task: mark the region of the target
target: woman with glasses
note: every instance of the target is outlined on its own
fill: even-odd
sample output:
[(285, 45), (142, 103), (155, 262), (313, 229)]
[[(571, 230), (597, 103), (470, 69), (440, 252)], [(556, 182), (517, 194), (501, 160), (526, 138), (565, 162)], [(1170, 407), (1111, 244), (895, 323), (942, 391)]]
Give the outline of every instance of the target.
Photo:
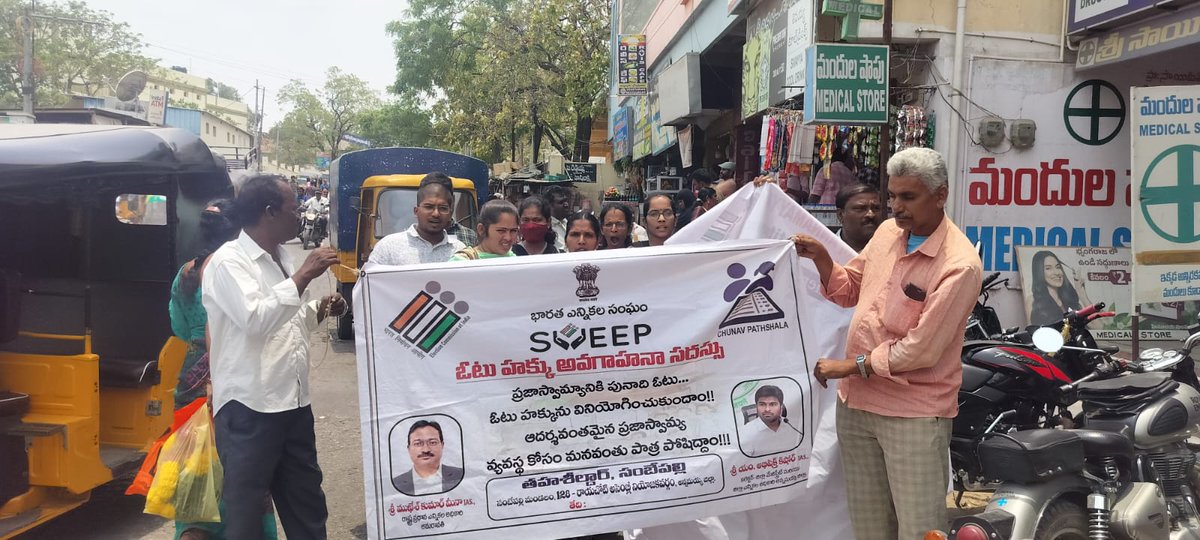
[(647, 241), (634, 243), (633, 247), (661, 246), (675, 232), (677, 220), (671, 197), (661, 193), (650, 196), (644, 204), (645, 226), (649, 237)]
[(519, 216), (519, 225), (521, 241), (512, 247), (512, 251), (518, 256), (524, 256), (534, 254), (555, 254), (559, 252), (555, 245), (556, 239), (556, 234), (551, 228), (551, 211), (549, 203), (540, 196), (531, 196), (522, 200), (518, 208)]
[(600, 221), (602, 228), (602, 235), (599, 250), (616, 249), (630, 247), (633, 242), (631, 235), (633, 227), (633, 211), (623, 204), (609, 202), (603, 206), (600, 213)]

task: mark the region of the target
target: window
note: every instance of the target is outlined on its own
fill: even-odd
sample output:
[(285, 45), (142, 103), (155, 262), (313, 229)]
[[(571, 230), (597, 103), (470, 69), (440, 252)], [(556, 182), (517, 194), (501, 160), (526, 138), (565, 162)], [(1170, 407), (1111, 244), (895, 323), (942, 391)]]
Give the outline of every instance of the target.
[(137, 225), (166, 226), (167, 222), (167, 197), (162, 195), (140, 194), (122, 194), (115, 198), (114, 215), (119, 221), (126, 224)]
[[(379, 205), (376, 210), (377, 218), (374, 234), (376, 238), (381, 238), (389, 234), (403, 231), (416, 222), (413, 209), (416, 205), (416, 189), (412, 188), (387, 189), (379, 196)], [(454, 194), (453, 213), (454, 220), (462, 226), (474, 229), (475, 224), (475, 217), (474, 206), (468, 192), (456, 190)]]

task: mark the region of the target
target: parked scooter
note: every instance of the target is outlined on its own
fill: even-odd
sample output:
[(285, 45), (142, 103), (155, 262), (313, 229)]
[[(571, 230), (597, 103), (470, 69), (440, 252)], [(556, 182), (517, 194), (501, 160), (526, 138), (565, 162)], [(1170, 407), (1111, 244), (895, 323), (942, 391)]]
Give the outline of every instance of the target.
[[(954, 520), (950, 538), (959, 540), (1008, 539), (1019, 540), (1082, 539), (1200, 539), (1200, 511), (1197, 506), (1200, 481), (1195, 448), (1187, 440), (1200, 432), (1200, 392), (1187, 381), (1195, 381), (1192, 352), (1200, 342), (1199, 326), (1177, 351), (1148, 350), (1136, 362), (1103, 361), (1090, 374), (1061, 388), (1064, 393), (1075, 393), (1082, 402), (1084, 429), (1042, 429), (996, 434), (978, 445), (984, 476), (1002, 482), (983, 513)], [(1032, 339), (1047, 354), (1082, 349), (1063, 342), (1061, 332), (1049, 328), (1036, 331)], [(1103, 351), (1085, 348), (1085, 352), (1100, 355)]]
[(1065, 337), (1071, 348), (1055, 354), (1045, 354), (1030, 344), (1031, 336), (1025, 331), (1011, 332), (998, 336), (1003, 340), (969, 341), (962, 346), (963, 380), (959, 393), (959, 414), (953, 421), (950, 447), (955, 489), (960, 492), (990, 489), (992, 482), (984, 476), (976, 451), (979, 442), (996, 433), (1042, 428), (1074, 427), (1075, 423), (1067, 408), (1076, 398), (1062, 391), (1062, 387), (1089, 374), (1100, 364), (1110, 360), (1108, 355), (1117, 351), (1115, 347), (1099, 348), (1086, 326), (1097, 318), (1114, 316), (1112, 312), (1103, 312), (1104, 304), (1100, 303), (1064, 314), (1064, 320), (1052, 327)]

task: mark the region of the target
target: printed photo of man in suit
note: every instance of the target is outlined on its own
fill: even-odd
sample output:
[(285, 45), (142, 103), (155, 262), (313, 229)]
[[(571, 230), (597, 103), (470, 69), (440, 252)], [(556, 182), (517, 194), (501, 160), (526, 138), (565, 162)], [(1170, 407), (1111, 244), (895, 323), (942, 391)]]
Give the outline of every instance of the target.
[(460, 483), (464, 474), (463, 469), (442, 464), (444, 441), (442, 428), (436, 421), (418, 420), (409, 429), (407, 447), (414, 467), (393, 479), (393, 484), (401, 493), (412, 496), (437, 494), (449, 491)]

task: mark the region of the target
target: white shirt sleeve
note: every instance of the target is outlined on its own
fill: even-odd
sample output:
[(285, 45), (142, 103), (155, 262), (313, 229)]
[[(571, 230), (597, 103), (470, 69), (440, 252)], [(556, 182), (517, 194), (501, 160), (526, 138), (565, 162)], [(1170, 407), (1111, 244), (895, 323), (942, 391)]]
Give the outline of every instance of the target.
[(302, 306), (299, 292), (294, 281), (288, 278), (273, 286), (269, 295), (260, 292), (256, 278), (239, 260), (226, 259), (217, 264), (206, 268), (206, 279), (201, 294), (248, 334), (262, 336), (269, 336), (275, 333), (282, 325), (295, 316)]

